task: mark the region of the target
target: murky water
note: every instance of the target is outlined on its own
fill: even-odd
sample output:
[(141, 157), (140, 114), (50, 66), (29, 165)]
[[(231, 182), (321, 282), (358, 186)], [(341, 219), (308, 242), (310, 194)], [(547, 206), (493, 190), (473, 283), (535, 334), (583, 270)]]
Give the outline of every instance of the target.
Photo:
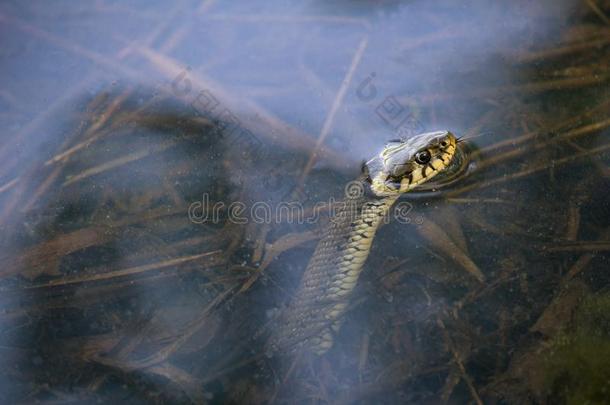
[[(0, 150), (0, 397), (1, 403), (87, 403), (112, 401), (136, 403), (602, 403), (607, 398), (610, 355), (608, 320), (608, 166), (610, 85), (610, 7), (607, 2), (565, 2), (493, 4), (409, 1), (267, 2), (96, 2), (90, 5), (5, 2), (0, 6), (0, 120), (3, 140)], [(274, 319), (291, 298), (329, 216), (329, 206), (343, 198), (345, 185), (359, 175), (361, 163), (376, 154), (388, 140), (445, 128), (466, 139), (471, 165), (455, 183), (404, 196), (390, 223), (380, 228), (332, 349), (326, 355), (265, 355), (264, 345)]]

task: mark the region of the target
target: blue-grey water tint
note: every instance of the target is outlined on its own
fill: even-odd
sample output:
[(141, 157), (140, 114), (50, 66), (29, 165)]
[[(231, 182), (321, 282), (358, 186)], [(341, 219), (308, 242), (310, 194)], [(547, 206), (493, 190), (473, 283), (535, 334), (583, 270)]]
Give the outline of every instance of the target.
[[(494, 101), (470, 102), (476, 88), (484, 92), (520, 81), (512, 69), (517, 52), (553, 46), (561, 41), (576, 1), (510, 3), (399, 1), (308, 1), (266, 1), (96, 2), (87, 5), (71, 2), (4, 2), (0, 6), (0, 127), (3, 131), (0, 152), (0, 217), (2, 229), (0, 256), (8, 262), (0, 303), (9, 313), (0, 342), (0, 366), (10, 371), (0, 377), (0, 399), (22, 399), (27, 388), (11, 382), (35, 369), (51, 367), (36, 347), (40, 340), (102, 335), (98, 319), (93, 327), (87, 320), (105, 315), (102, 307), (76, 322), (62, 321), (63, 313), (44, 316), (28, 323), (19, 312), (21, 299), (30, 308), (45, 307), (47, 295), (26, 290), (60, 276), (41, 264), (23, 264), (12, 257), (54, 237), (54, 232), (72, 232), (83, 224), (69, 221), (106, 218), (108, 224), (120, 223), (117, 213), (138, 207), (142, 193), (171, 185), (194, 201), (207, 191), (251, 203), (262, 200), (271, 204), (300, 198), (310, 203), (342, 194), (343, 181), (357, 175), (360, 163), (379, 151), (386, 141), (426, 130), (449, 129), (460, 135), (481, 130), (474, 124)], [(207, 120), (221, 127), (228, 122), (240, 135), (220, 137), (178, 148), (165, 126), (147, 127), (136, 121), (125, 125), (140, 132), (134, 140), (122, 144), (117, 130), (110, 139), (95, 140), (67, 159), (52, 160), (79, 140), (78, 126), (94, 114), (83, 109), (105, 93), (114, 97), (129, 94), (114, 113), (135, 112), (158, 97), (165, 99), (157, 113), (170, 115), (168, 122), (194, 120), (194, 127)], [(194, 290), (188, 279), (179, 289), (172, 284), (135, 287), (129, 305), (153, 318), (160, 329), (187, 328), (170, 324), (154, 307), (166, 299), (174, 303), (166, 313), (179, 312), (185, 302), (205, 308), (213, 298)], [(88, 251), (88, 266), (64, 269), (98, 270), (110, 262), (114, 269), (135, 268), (142, 263), (123, 260), (135, 238), (154, 251), (160, 239), (154, 228), (112, 235), (115, 250)], [(310, 244), (283, 257), (288, 285), (293, 287), (312, 252)], [(172, 182), (177, 162), (198, 157), (205, 156), (191, 184)], [(395, 230), (381, 240), (396, 242), (393, 253), (419, 242), (414, 230)], [(405, 311), (416, 314), (436, 311), (444, 303), (439, 300), (427, 305), (414, 299)], [(260, 323), (265, 321), (264, 310), (274, 312), (285, 299), (285, 289), (273, 303), (262, 293)], [(128, 208), (113, 205), (102, 213), (94, 207), (117, 193)], [(255, 238), (280, 231), (273, 230), (247, 235), (244, 250), (256, 250)], [(493, 132), (471, 141), (482, 148), (502, 138)], [(222, 357), (212, 349), (200, 361), (222, 366)], [(342, 368), (341, 380), (358, 381), (361, 371)], [(348, 334), (370, 320), (353, 316), (346, 326)], [(198, 234), (202, 227), (181, 225), (177, 232)], [(128, 396), (130, 391), (119, 387), (106, 398)], [(140, 163), (127, 167), (116, 160), (128, 156)], [(302, 186), (299, 175), (304, 169), (314, 174)], [(169, 212), (179, 206), (175, 199), (162, 202)], [(455, 105), (453, 110), (437, 108), (449, 99)], [(301, 228), (282, 225), (284, 233), (299, 232)], [(53, 170), (65, 163), (68, 169), (53, 177)], [(140, 153), (149, 153), (153, 158), (139, 162)], [(212, 241), (209, 250), (228, 246)], [(373, 266), (386, 266), (378, 254)], [(193, 376), (206, 367), (193, 364)], [(61, 302), (62, 290), (49, 294)], [(31, 280), (22, 275), (33, 268)], [(420, 247), (413, 256), (426, 254)], [(83, 181), (73, 178), (84, 172)], [(76, 294), (86, 295), (86, 286)], [(37, 379), (44, 384), (46, 373)], [(104, 168), (99, 173), (86, 170)]]
[[(299, 129), (314, 139), (320, 131), (351, 64), (355, 62), (356, 67), (340, 110), (336, 114), (327, 143), (338, 152), (347, 152), (357, 161), (366, 158), (372, 148), (379, 148), (388, 138), (395, 137), (395, 130), (375, 114), (375, 109), (386, 97), (397, 96), (417, 98), (442, 93), (457, 73), (476, 72), (483, 80), (510, 82), (505, 72), (481, 72), (479, 68), (491, 59), (509, 57), (512, 49), (545, 45), (547, 39), (555, 40), (562, 19), (550, 19), (563, 14), (571, 2), (565, 1), (550, 7), (538, 6), (533, 10), (498, 3), (478, 8), (475, 1), (459, 5), (419, 2), (389, 4), (385, 7), (362, 6), (352, 15), (350, 2), (342, 2), (331, 7), (319, 1), (287, 7), (285, 2), (249, 2), (232, 6), (217, 4), (193, 9), (188, 6), (148, 6), (143, 10), (111, 3), (99, 5), (99, 9), (73, 5), (48, 7), (11, 3), (3, 4), (3, 67), (5, 103), (18, 99), (19, 117), (8, 117), (4, 127), (13, 134), (25, 130), (36, 115), (51, 107), (63, 108), (81, 94), (95, 95), (108, 82), (123, 86), (142, 83), (154, 88), (165, 85), (183, 69), (192, 67), (192, 75), (209, 78), (232, 97), (231, 111), (246, 121), (252, 113), (244, 101), (253, 101), (272, 114)], [(33, 138), (12, 147), (19, 155), (19, 167), (38, 159), (45, 144), (57, 141), (61, 114), (52, 114), (39, 125), (46, 129)], [(363, 102), (355, 90), (372, 72), (377, 96)], [(159, 49), (170, 58), (176, 71), (153, 62), (141, 49)], [(434, 123), (425, 121), (422, 125), (465, 130), (462, 123), (439, 115)], [(366, 47), (360, 59), (354, 60), (355, 52), (364, 41)], [(3, 178), (9, 180), (20, 172), (17, 168), (15, 173), (3, 173)], [(544, 13), (549, 23), (540, 20), (539, 13)], [(465, 114), (478, 114), (467, 110)]]

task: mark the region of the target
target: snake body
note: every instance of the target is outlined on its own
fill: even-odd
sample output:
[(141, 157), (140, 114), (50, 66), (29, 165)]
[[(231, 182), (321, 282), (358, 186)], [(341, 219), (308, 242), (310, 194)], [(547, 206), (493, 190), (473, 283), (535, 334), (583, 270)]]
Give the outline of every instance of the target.
[(349, 299), (368, 256), (376, 231), (400, 195), (427, 181), (450, 165), (456, 151), (457, 141), (454, 135), (446, 130), (421, 134), (407, 140), (391, 141), (382, 152), (364, 165), (362, 177), (358, 183), (351, 182), (346, 189), (346, 199), (331, 219), (310, 260), (291, 303), (278, 317), (267, 345), (268, 352), (291, 352), (302, 349), (321, 355), (333, 345), (333, 335), (340, 329), (342, 317), (349, 303)]

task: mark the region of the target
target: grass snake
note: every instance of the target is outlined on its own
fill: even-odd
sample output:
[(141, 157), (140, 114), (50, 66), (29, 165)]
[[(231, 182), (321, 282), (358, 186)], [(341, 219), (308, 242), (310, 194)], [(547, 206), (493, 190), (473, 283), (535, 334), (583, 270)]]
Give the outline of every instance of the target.
[(277, 318), (267, 344), (267, 354), (306, 350), (321, 355), (333, 345), (333, 335), (340, 329), (342, 317), (348, 306), (350, 297), (369, 254), (376, 231), (400, 195), (409, 191), (450, 167), (456, 155), (458, 139), (449, 131), (438, 131), (420, 134), (406, 140), (390, 141), (378, 155), (364, 164), (361, 178), (356, 182), (350, 182), (346, 188), (346, 199), (333, 215), (309, 262), (294, 296), (289, 305)]

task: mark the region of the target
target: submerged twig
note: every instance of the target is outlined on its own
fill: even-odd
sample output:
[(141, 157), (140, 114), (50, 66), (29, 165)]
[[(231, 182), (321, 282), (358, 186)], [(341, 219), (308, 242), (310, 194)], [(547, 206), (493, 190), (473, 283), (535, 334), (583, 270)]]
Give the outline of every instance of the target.
[(364, 54), (368, 43), (368, 37), (364, 37), (361, 41), (353, 57), (349, 68), (339, 88), (335, 98), (327, 115), (322, 128), (318, 137), (316, 143), (304, 168), (298, 182), (298, 187), (301, 187), (317, 159), (320, 149), (331, 129), (337, 112), (341, 106), (346, 93), (351, 83), (354, 74)]
[(480, 397), (473, 383), (472, 378), (468, 374), (465, 367), (460, 355), (457, 351), (449, 334), (445, 326), (443, 321), (439, 318), (437, 318), (437, 323), (441, 330), (445, 341), (453, 357), (453, 359), (458, 368), (462, 378), (466, 383), (475, 402), (479, 405), (483, 405), (483, 402)]

